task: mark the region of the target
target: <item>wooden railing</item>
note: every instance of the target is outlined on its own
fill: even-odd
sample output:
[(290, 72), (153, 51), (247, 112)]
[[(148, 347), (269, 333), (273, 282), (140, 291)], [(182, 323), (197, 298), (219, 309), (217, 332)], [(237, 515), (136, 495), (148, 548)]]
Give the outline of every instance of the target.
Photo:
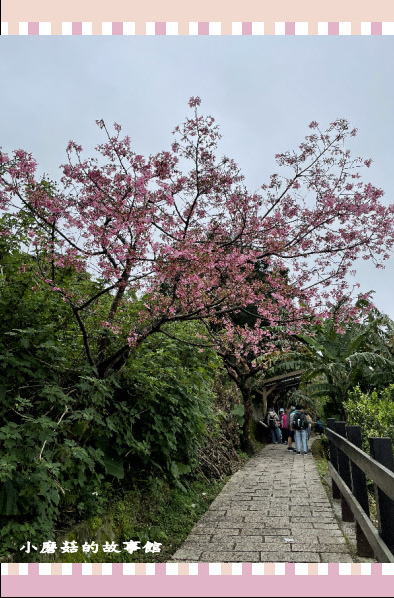
[[(346, 423), (328, 419), (326, 432), (330, 447), (330, 454), (329, 471), (332, 478), (333, 499), (341, 499), (342, 507), (342, 520), (347, 521), (356, 521), (357, 550), (359, 555), (365, 557), (375, 556), (379, 562), (394, 563), (394, 462), (391, 438), (369, 438), (371, 456), (362, 450), (361, 429), (357, 426), (346, 426)], [(369, 516), (369, 506), (366, 476), (374, 482), (374, 486), (378, 524), (378, 530), (372, 523)]]

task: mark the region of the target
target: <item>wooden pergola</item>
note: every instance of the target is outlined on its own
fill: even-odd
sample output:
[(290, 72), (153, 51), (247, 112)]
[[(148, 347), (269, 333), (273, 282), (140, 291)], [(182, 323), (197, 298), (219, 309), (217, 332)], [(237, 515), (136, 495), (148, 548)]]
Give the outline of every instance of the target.
[(285, 389), (293, 387), (298, 385), (300, 381), (301, 376), (305, 370), (297, 370), (295, 371), (265, 379), (262, 384), (261, 389), (256, 389), (255, 393), (262, 396), (263, 402), (263, 410), (264, 416), (267, 412), (268, 398), (272, 392), (279, 389)]

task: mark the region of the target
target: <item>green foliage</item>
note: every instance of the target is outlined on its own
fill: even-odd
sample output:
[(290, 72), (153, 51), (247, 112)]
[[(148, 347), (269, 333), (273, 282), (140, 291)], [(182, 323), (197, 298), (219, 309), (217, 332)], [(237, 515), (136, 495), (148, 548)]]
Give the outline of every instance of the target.
[(278, 359), (275, 366), (275, 372), (280, 373), (304, 370), (301, 381), (301, 388), (304, 394), (304, 402), (316, 401), (316, 412), (322, 408), (326, 417), (342, 418), (344, 414), (343, 405), (349, 391), (358, 384), (365, 391), (371, 390), (375, 387), (381, 389), (394, 378), (394, 361), (390, 346), (390, 340), (393, 330), (393, 324), (388, 317), (375, 310), (367, 313), (362, 322), (343, 325), (342, 330), (338, 330), (338, 324), (334, 318), (312, 328), (308, 334), (298, 335), (299, 348)]
[(240, 428), (242, 428), (244, 421), (245, 408), (244, 405), (240, 404), (234, 408), (232, 409), (231, 414), (236, 417), (237, 420)]
[[(86, 362), (81, 335), (70, 309), (61, 296), (38, 284), (32, 273), (37, 266), (34, 259), (21, 252), (15, 239), (0, 238), (0, 426), (0, 557), (14, 552), (29, 540), (35, 543), (52, 540), (58, 524), (69, 526), (85, 519), (96, 521), (102, 517), (115, 493), (132, 488), (136, 480), (159, 476), (183, 492), (187, 489), (186, 476), (191, 476), (197, 464), (197, 449), (206, 441), (206, 425), (216, 426), (212, 408), (214, 397), (213, 382), (219, 359), (209, 350), (203, 352), (162, 335), (152, 337), (131, 355), (120, 371), (99, 380), (97, 371)], [(85, 272), (81, 275), (69, 269), (62, 272), (63, 284), (81, 294), (84, 287), (95, 284)], [(182, 324), (170, 330), (180, 338), (188, 338), (196, 332), (193, 324)], [(100, 312), (91, 313), (88, 332), (94, 344)]]
[[(94, 517), (74, 527), (72, 531), (57, 537), (58, 547), (66, 540), (75, 540), (80, 546), (86, 541), (96, 541), (100, 547), (97, 553), (84, 554), (81, 549), (76, 553), (61, 554), (57, 552), (55, 557), (51, 556), (48, 560), (56, 560), (64, 562), (167, 562), (187, 537), (195, 524), (208, 508), (227, 480), (207, 482), (199, 478), (186, 485), (184, 491), (159, 478), (150, 477), (142, 481), (136, 482), (135, 487), (113, 502), (105, 515), (101, 517)], [(122, 542), (139, 541), (141, 549), (147, 541), (161, 543), (160, 553), (147, 553), (142, 549), (136, 551), (131, 554), (124, 551)], [(106, 541), (117, 543), (121, 553), (105, 553), (100, 546)]]
[[(220, 362), (212, 351), (200, 353), (194, 348), (162, 335), (149, 339), (136, 353), (128, 368), (122, 371), (122, 386), (126, 395), (129, 399), (129, 418), (134, 444), (134, 457), (138, 458), (140, 466), (147, 467), (149, 463), (159, 471), (171, 475), (176, 481), (181, 476), (189, 472), (191, 467), (196, 466), (196, 450), (204, 440), (207, 423), (215, 421), (212, 410), (214, 396), (213, 379)], [(178, 329), (178, 337), (182, 333)]]
[(321, 445), (322, 449), (325, 459), (329, 460), (329, 441), (326, 435), (324, 434), (322, 434), (320, 438), (321, 442)]
[(349, 424), (360, 426), (363, 440), (363, 449), (369, 453), (369, 437), (390, 437), (394, 446), (394, 384), (392, 384), (380, 392), (375, 391), (363, 393), (359, 386), (349, 393), (349, 398), (344, 404), (347, 420)]

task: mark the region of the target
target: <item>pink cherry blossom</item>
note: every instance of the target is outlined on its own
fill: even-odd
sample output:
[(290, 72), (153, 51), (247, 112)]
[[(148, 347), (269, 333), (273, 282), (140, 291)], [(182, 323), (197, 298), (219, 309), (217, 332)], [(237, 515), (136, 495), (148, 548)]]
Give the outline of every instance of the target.
[[(308, 323), (321, 321), (329, 315), (331, 306), (342, 301), (341, 316), (344, 322), (355, 315), (345, 277), (358, 257), (369, 259), (380, 268), (391, 253), (394, 240), (394, 207), (381, 204), (383, 191), (362, 178), (362, 168), (369, 167), (372, 161), (352, 156), (345, 143), (354, 133), (345, 119), (337, 119), (323, 132), (313, 120), (309, 126), (317, 130), (306, 136), (297, 149), (276, 154), (278, 169), (262, 186), (259, 193), (250, 193), (238, 166), (230, 157), (218, 155), (217, 146), (221, 136), (213, 117), (199, 115), (200, 97), (192, 97), (188, 102), (193, 114), (174, 130), (175, 139), (168, 149), (145, 157), (132, 148), (130, 137), (121, 135), (121, 126), (115, 123), (113, 132), (102, 119), (96, 121), (104, 136), (93, 157), (85, 157), (81, 145), (69, 141), (61, 182), (55, 185), (36, 176), (37, 164), (29, 153), (17, 149), (11, 156), (0, 151), (0, 207), (22, 216), (29, 212), (35, 219), (28, 232), (33, 250), (39, 257), (38, 279), (64, 298), (80, 327), (88, 360), (99, 369), (102, 376), (122, 361), (118, 357), (175, 321), (200, 320), (207, 330), (205, 338), (224, 355), (230, 353), (249, 370), (263, 367), (261, 356), (275, 349), (279, 329), (295, 335)], [(99, 305), (104, 293), (110, 298), (108, 311), (100, 325), (124, 340), (112, 355), (105, 340), (95, 355), (86, 332), (88, 314)], [(88, 295), (76, 288), (67, 291), (59, 281), (62, 268), (71, 268), (96, 278), (102, 287)], [(230, 314), (241, 314), (251, 306), (257, 308), (256, 326), (239, 326)], [(127, 316), (131, 303), (143, 298), (138, 318)], [(256, 276), (256, 264), (260, 264), (260, 276)]]

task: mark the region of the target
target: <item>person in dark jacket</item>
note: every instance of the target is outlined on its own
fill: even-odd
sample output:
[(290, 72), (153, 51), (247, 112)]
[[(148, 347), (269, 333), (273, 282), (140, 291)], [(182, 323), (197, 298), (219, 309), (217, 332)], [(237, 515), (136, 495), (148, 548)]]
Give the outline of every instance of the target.
[(268, 411), (266, 419), (266, 422), (269, 427), (271, 431), (272, 443), (276, 443), (281, 444), (282, 438), (281, 431), (279, 427), (279, 418), (272, 406)]
[(288, 409), (287, 412), (287, 419), (288, 439), (288, 443), (287, 450), (290, 452), (294, 452), (294, 450), (292, 446), (292, 442), (294, 441), (294, 431), (291, 430), (290, 419), (291, 415), (294, 411), (295, 409), (295, 405), (291, 404)]
[(290, 423), (292, 429), (295, 433), (296, 451), (297, 455), (301, 455), (301, 445), (302, 443), (303, 453), (305, 456), (308, 452), (307, 443), (307, 429), (309, 425), (308, 421), (305, 415), (303, 406), (299, 404), (296, 406), (296, 410), (291, 414)]

